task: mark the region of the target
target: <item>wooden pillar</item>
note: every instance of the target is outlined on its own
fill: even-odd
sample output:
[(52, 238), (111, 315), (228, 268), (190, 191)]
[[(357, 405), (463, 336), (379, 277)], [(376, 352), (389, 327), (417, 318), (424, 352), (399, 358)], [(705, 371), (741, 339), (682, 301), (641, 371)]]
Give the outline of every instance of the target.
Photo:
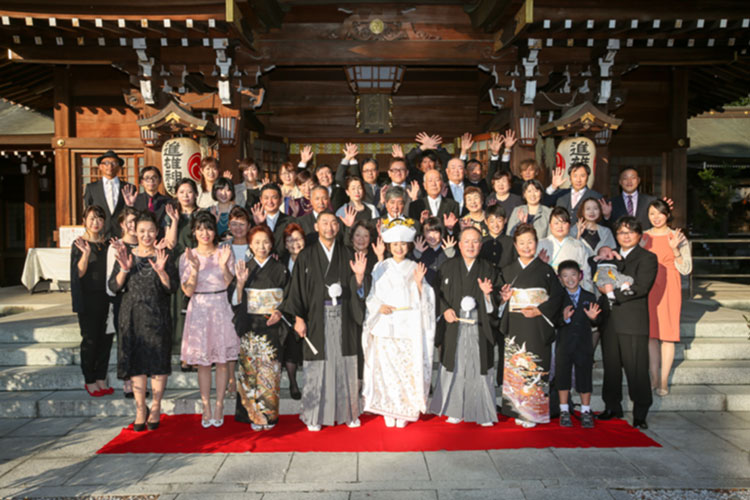
[(611, 197), (610, 174), (610, 166), (609, 149), (607, 145), (604, 146), (596, 145), (596, 165), (593, 189), (607, 197)]
[(25, 244), (26, 252), (30, 248), (34, 248), (38, 246), (38, 218), (39, 196), (39, 175), (37, 169), (31, 167), (28, 174), (24, 176), (24, 204)]
[(673, 141), (673, 147), (668, 156), (668, 167), (665, 173), (667, 177), (666, 181), (667, 189), (666, 193), (674, 202), (673, 220), (675, 227), (685, 227), (687, 223), (687, 149), (689, 145), (687, 134), (688, 106), (688, 70), (684, 68), (672, 68), (672, 85), (670, 113), (671, 130)]
[(55, 189), (56, 227), (73, 224), (75, 211), (72, 205), (72, 190), (75, 183), (75, 173), (70, 161), (70, 150), (67, 146), (67, 141), (74, 133), (74, 125), (71, 118), (72, 111), (70, 85), (70, 70), (62, 66), (56, 66), (54, 70), (54, 136), (51, 142), (55, 152)]

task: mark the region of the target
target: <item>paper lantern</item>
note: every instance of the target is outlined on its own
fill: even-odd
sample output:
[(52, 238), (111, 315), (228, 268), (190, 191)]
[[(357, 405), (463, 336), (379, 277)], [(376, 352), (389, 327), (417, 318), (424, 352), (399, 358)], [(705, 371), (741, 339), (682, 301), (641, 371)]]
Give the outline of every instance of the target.
[(589, 166), (591, 172), (587, 184), (589, 188), (593, 187), (595, 176), (596, 152), (596, 147), (593, 141), (586, 137), (570, 137), (562, 140), (557, 148), (556, 159), (556, 164), (557, 168), (563, 167), (565, 170), (565, 181), (561, 187), (566, 188), (570, 187), (568, 171), (571, 166), (576, 163), (584, 163)]
[(177, 183), (183, 178), (189, 178), (199, 183), (201, 179), (200, 171), (201, 155), (200, 145), (192, 139), (188, 138), (173, 138), (165, 142), (162, 148), (162, 166), (163, 178), (165, 189), (170, 195), (175, 196)]

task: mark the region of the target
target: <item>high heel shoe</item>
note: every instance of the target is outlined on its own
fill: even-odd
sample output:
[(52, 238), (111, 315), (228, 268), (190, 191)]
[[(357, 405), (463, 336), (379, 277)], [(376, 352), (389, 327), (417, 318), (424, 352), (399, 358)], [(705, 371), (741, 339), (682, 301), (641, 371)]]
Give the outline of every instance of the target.
[(159, 418), (156, 422), (152, 422), (148, 420), (148, 416), (146, 422), (146, 428), (150, 431), (157, 430), (160, 424), (160, 420), (161, 412), (159, 408)]
[[(209, 407), (204, 407), (202, 414), (201, 420), (201, 424), (204, 429), (212, 427), (214, 422), (213, 418), (211, 417), (210, 408), (210, 402), (208, 406)], [(206, 418), (206, 412), (207, 408), (209, 412), (208, 414), (208, 418)]]
[(88, 394), (92, 397), (100, 397), (104, 395), (105, 394), (102, 394), (101, 390), (98, 390), (98, 389), (92, 392), (93, 391), (89, 390), (88, 385), (85, 384), (84, 387)]
[[(214, 409), (214, 417), (215, 417), (212, 421), (212, 425), (217, 428), (222, 426), (224, 422), (223, 403), (220, 406), (217, 402)], [(218, 409), (221, 408), (221, 410)]]
[(133, 430), (136, 432), (142, 432), (146, 430), (147, 426), (147, 422), (150, 412), (149, 408), (147, 406), (146, 409), (146, 420), (141, 424), (137, 424), (134, 420), (133, 425)]

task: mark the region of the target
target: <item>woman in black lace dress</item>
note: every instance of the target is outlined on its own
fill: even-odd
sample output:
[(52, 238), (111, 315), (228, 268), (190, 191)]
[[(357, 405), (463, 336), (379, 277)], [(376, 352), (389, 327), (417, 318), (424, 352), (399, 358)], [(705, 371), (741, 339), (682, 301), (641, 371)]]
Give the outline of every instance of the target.
[[(172, 325), (170, 313), (170, 295), (174, 293), (179, 283), (176, 267), (167, 251), (155, 247), (158, 231), (156, 221), (151, 213), (141, 213), (136, 222), (137, 246), (131, 250), (123, 245), (118, 250), (117, 259), (110, 281), (110, 289), (122, 294), (118, 321), (120, 336), (118, 347), (118, 378), (131, 377), (136, 405), (136, 417), (134, 423), (134, 430), (156, 429), (159, 424), (162, 399), (168, 376), (171, 372), (171, 355)], [(146, 405), (146, 388), (148, 376), (151, 380), (153, 397), (150, 412)]]

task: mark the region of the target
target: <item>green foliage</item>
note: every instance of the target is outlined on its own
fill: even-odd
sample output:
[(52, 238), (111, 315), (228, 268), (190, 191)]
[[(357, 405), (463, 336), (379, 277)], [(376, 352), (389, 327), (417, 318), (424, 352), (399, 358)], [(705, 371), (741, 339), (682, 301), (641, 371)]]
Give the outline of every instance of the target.
[(728, 104), (727, 106), (750, 106), (750, 96), (745, 96), (733, 102)]
[(699, 182), (695, 189), (700, 209), (694, 215), (695, 230), (713, 235), (719, 235), (725, 233), (726, 219), (731, 209), (731, 200), (734, 190), (734, 180), (724, 168), (719, 174), (716, 169), (707, 168), (698, 172)]

